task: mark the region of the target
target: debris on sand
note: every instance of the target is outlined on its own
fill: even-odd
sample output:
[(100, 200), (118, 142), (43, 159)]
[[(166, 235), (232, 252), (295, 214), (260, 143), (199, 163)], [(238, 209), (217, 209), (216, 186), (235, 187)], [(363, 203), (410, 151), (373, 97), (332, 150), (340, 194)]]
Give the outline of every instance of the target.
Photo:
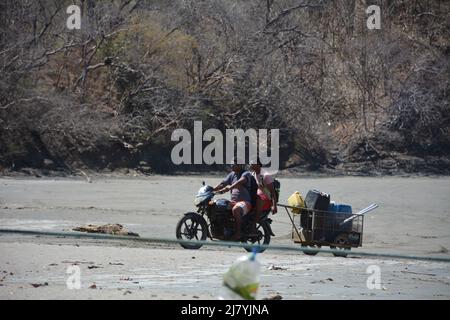
[(97, 289), (97, 288), (96, 284), (92, 284), (89, 288), (90, 289)]
[(85, 264), (89, 264), (93, 265), (94, 263), (95, 262), (87, 261), (70, 261), (66, 260), (61, 262), (62, 263), (68, 263), (74, 265)]
[(269, 266), (268, 270), (287, 270), (287, 268), (279, 267), (274, 265), (270, 265), (272, 266)]
[(48, 284), (46, 281), (45, 283), (41, 284), (43, 283), (32, 283), (31, 286), (34, 286), (32, 287), (37, 288), (43, 286), (48, 286)]
[(326, 283), (328, 281), (335, 281), (331, 278), (327, 278), (327, 279), (315, 281), (312, 281), (311, 284), (322, 283)]
[(409, 271), (403, 271), (403, 270), (399, 272), (403, 273), (407, 273), (412, 274), (423, 275), (432, 276), (436, 276), (436, 274), (428, 273), (417, 272)]
[(439, 253), (449, 253), (449, 250), (446, 248), (442, 246), (439, 247), (441, 247), (439, 251)]
[(74, 231), (84, 232), (91, 233), (99, 233), (116, 235), (127, 236), (134, 236), (139, 237), (139, 234), (131, 232), (125, 230), (121, 224), (115, 224), (95, 225), (89, 224), (87, 225), (78, 227), (71, 229)]
[(92, 265), (87, 267), (89, 268), (87, 269), (91, 269), (102, 268), (100, 266)]
[(261, 299), (264, 300), (281, 300), (284, 298), (281, 295), (277, 294), (273, 295), (272, 295), (268, 297)]
[(125, 281), (129, 281), (133, 280), (129, 277), (123, 277), (121, 278), (120, 279), (120, 280)]

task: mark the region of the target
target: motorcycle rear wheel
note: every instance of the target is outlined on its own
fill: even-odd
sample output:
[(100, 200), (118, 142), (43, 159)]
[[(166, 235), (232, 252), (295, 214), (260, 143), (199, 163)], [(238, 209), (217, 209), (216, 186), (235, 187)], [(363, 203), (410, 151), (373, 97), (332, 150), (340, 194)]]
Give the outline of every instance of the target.
[[(208, 227), (206, 221), (201, 215), (191, 212), (186, 214), (181, 218), (177, 224), (176, 229), (176, 235), (177, 239), (184, 240), (202, 240), (202, 241), (206, 240), (208, 233)], [(179, 243), (184, 249), (198, 249), (202, 247), (202, 244)]]
[[(246, 236), (246, 240), (245, 242), (250, 245), (257, 246), (262, 244), (263, 245), (267, 245), (270, 243), (271, 237), (270, 227), (267, 222), (263, 220), (264, 221), (257, 222), (256, 224), (257, 236), (255, 237), (250, 237)], [(245, 251), (252, 252), (252, 247), (245, 247)], [(265, 248), (259, 248), (257, 252), (261, 253), (265, 251)], [(261, 240), (263, 241), (261, 244)]]

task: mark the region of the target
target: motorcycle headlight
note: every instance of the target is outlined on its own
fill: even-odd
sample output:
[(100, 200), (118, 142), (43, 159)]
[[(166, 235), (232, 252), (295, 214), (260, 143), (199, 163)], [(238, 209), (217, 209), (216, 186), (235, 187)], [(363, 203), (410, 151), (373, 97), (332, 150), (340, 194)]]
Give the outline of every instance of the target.
[(207, 199), (207, 196), (197, 196), (194, 200), (194, 204), (195, 206), (199, 206), (202, 203)]

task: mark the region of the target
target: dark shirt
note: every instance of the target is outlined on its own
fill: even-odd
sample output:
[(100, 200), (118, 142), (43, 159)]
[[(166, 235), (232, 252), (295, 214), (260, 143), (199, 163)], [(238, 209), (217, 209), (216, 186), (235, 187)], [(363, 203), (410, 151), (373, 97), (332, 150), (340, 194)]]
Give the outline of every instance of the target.
[(240, 176), (233, 171), (222, 181), (222, 184), (228, 185), (232, 185), (242, 177), (246, 177), (246, 182), (242, 185), (238, 187), (231, 190), (231, 200), (237, 202), (242, 201), (251, 202), (251, 199), (249, 191), (250, 179), (252, 178), (251, 173), (247, 171), (243, 172)]

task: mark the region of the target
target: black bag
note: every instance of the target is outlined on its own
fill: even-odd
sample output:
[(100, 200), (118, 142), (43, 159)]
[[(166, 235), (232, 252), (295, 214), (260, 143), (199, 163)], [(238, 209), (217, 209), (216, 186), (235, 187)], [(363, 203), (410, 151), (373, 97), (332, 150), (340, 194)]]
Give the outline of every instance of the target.
[(307, 194), (305, 200), (305, 204), (308, 209), (312, 209), (320, 211), (328, 211), (328, 209), (330, 202), (330, 195), (319, 191), (317, 190), (309, 190)]
[(251, 199), (251, 204), (253, 208), (256, 207), (257, 198), (257, 194), (258, 186), (256, 179), (255, 179), (252, 174), (249, 178), (250, 180), (249, 185), (250, 183), (249, 190), (249, 191)]
[(308, 222), (312, 227), (314, 234), (313, 240), (323, 241), (326, 240), (327, 232), (325, 224), (326, 218), (327, 213), (330, 202), (330, 195), (316, 190), (310, 190), (307, 194), (305, 200), (305, 204), (307, 208), (315, 210), (319, 214), (315, 214), (314, 225), (312, 225), (312, 221), (310, 218)]
[[(257, 197), (258, 185), (256, 180), (252, 174), (250, 173), (245, 175), (246, 179), (247, 179), (247, 183), (245, 185), (245, 189), (246, 187), (248, 191), (251, 199), (251, 204), (254, 209), (256, 207)], [(244, 174), (243, 172), (241, 175), (241, 177), (243, 173)]]
[(276, 198), (276, 202), (280, 201), (279, 200), (280, 189), (281, 185), (279, 181), (276, 179), (274, 179), (273, 184), (273, 185), (275, 192)]

